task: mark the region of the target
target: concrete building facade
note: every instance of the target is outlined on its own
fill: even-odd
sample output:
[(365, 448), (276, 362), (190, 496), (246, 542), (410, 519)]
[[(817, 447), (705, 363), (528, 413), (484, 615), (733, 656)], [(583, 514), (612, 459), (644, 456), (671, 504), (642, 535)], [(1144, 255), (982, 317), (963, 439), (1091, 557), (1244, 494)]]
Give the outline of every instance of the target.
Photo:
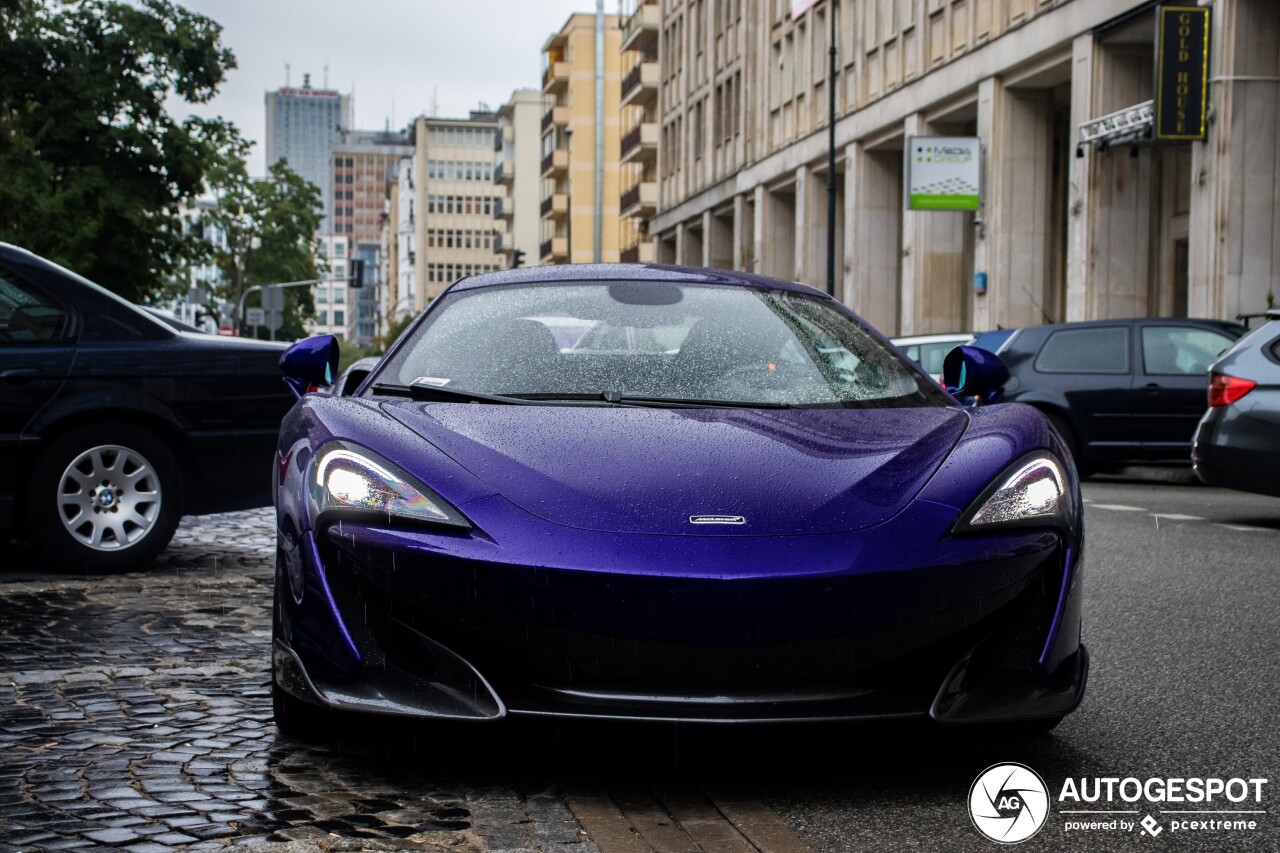
[(505, 195), (504, 187), (494, 181), (495, 136), (498, 126), (496, 113), (473, 110), (469, 117), (456, 119), (421, 116), (415, 121), (413, 162), (411, 174), (412, 196), (412, 289), (414, 312), (421, 311), (437, 295), (458, 278), (503, 268), (503, 258), (498, 252), (495, 207)]
[(618, 262), (620, 251), (619, 202), (620, 189), (619, 148), (621, 132), (620, 104), (621, 66), (619, 15), (574, 14), (543, 46), (544, 72), (543, 76), (544, 112), (541, 120), (540, 203), (541, 226), (538, 258), (544, 263)]
[(505, 188), (505, 195), (496, 202), (495, 218), (499, 220), (499, 248), (506, 266), (512, 266), (515, 250), (522, 252), (521, 263), (526, 266), (539, 264), (539, 252), (541, 212), (540, 144), (541, 138), (540, 120), (543, 114), (543, 98), (539, 90), (519, 89), (497, 111), (498, 131), (495, 137), (495, 159), (494, 182)]
[[(1261, 310), (1280, 287), (1280, 241), (1275, 238), (1280, 202), (1280, 5), (1271, 0), (1199, 0), (1210, 12), (1207, 137), (1204, 141), (1155, 142), (1140, 119), (1129, 130), (1086, 141), (1081, 128), (1154, 99), (1156, 3), (1134, 0), (791, 0), (661, 0), (659, 210), (650, 223), (657, 260), (752, 270), (824, 287), (827, 232), (827, 63), (832, 15), (836, 31), (836, 295), (886, 333), (916, 334), (1134, 315), (1233, 316)], [(976, 212), (907, 210), (902, 193), (906, 140), (915, 136), (971, 136), (982, 140), (982, 205)]]

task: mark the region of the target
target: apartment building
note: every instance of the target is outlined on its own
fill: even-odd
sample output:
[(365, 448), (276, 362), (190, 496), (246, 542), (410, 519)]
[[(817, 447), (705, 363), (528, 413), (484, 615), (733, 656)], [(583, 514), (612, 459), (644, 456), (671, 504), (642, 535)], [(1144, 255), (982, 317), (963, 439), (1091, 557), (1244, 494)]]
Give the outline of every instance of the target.
[(504, 268), (494, 213), (506, 190), (494, 180), (497, 118), (494, 112), (472, 111), (467, 118), (441, 118), (421, 116), (415, 122), (412, 180), (413, 264), (413, 311), (421, 311), (435, 297), (458, 278)]
[(348, 276), (353, 243), (349, 235), (321, 235), (317, 241), (317, 267), (323, 270), (327, 269), (327, 281), (312, 288), (316, 316), (309, 326), (309, 333), (315, 335), (331, 334), (341, 340), (355, 340), (359, 299), (359, 291), (351, 288), (346, 280)]
[(370, 344), (384, 330), (385, 294), (382, 224), (386, 211), (387, 185), (394, 180), (400, 161), (415, 152), (407, 133), (395, 131), (354, 131), (343, 132), (342, 141), (331, 149), (333, 198), (327, 222), (330, 233), (349, 236), (353, 255), (365, 262), (365, 286), (353, 294), (357, 301), (347, 309), (354, 314), (353, 339), (362, 344)]
[[(886, 332), (907, 334), (1137, 315), (1233, 316), (1261, 310), (1280, 287), (1280, 244), (1274, 237), (1280, 198), (1280, 167), (1274, 142), (1280, 129), (1280, 7), (1272, 0), (1200, 0), (1208, 15), (1206, 52), (1197, 45), (1198, 16), (1157, 26), (1160, 3), (1126, 0), (660, 0), (659, 212), (648, 222), (658, 260), (745, 269), (826, 286), (828, 50), (834, 24), (836, 53), (835, 294)], [(975, 137), (980, 145), (980, 202), (974, 210), (914, 210), (903, 188), (912, 138)], [(1204, 61), (1204, 75), (1189, 65), (1191, 102), (1178, 77), (1176, 100), (1156, 100), (1158, 31)], [(1188, 111), (1192, 139), (1159, 139), (1160, 110)], [(1194, 98), (1202, 79), (1206, 110)]]
[(619, 148), (622, 177), (619, 201), (621, 250), (620, 259), (624, 262), (653, 262), (653, 241), (647, 238), (649, 221), (657, 209), (658, 196), (659, 118), (659, 36), (661, 13), (659, 0), (635, 0), (623, 22), (620, 42), (625, 73), (619, 90), (623, 124)]
[(620, 251), (619, 203), (620, 189), (619, 149), (621, 132), (620, 93), (622, 60), (618, 14), (572, 14), (562, 28), (548, 39), (542, 49), (544, 68), (542, 91), (545, 97), (541, 141), (541, 229), (538, 256), (542, 263), (618, 262)]
[(515, 250), (521, 251), (521, 265), (535, 265), (539, 262), (541, 185), (540, 166), (541, 118), (543, 114), (543, 97), (539, 91), (532, 89), (519, 89), (497, 111), (498, 130), (495, 136), (495, 157), (494, 182), (505, 188), (505, 196), (496, 200), (495, 217), (502, 223), (499, 227), (499, 249), (507, 267), (513, 264)]

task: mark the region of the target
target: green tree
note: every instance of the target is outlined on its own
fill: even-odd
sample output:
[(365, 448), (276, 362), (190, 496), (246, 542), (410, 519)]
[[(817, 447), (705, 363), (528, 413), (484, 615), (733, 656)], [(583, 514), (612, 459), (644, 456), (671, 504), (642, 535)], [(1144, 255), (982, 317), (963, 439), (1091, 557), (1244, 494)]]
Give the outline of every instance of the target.
[(390, 323), (381, 340), (381, 351), (384, 352), (396, 341), (409, 325), (416, 319), (417, 314), (407, 313), (401, 318)]
[[(226, 234), (226, 247), (213, 252), (225, 280), (223, 298), (235, 305), (250, 286), (321, 278), (325, 271), (316, 264), (318, 241), (313, 237), (323, 218), (321, 190), (292, 171), (283, 160), (271, 166), (269, 180), (251, 180), (245, 164), (247, 145), (242, 142), (228, 146), (224, 158), (211, 172), (210, 183), (218, 202), (208, 218)], [(314, 304), (310, 287), (284, 288), (285, 308), (282, 328), (274, 336), (281, 341), (305, 337), (305, 321), (314, 316)], [(248, 306), (262, 304), (257, 293), (245, 299)], [(265, 328), (258, 330), (259, 337), (267, 337), (270, 333)]]
[(0, 238), (23, 246), (63, 264), (135, 301), (157, 294), (183, 264), (201, 255), (201, 240), (181, 226), (182, 203), (201, 194), (209, 169), (221, 159), (233, 128), (219, 119), (174, 119), (165, 107), (171, 95), (193, 105), (209, 101), (236, 60), (221, 43), (221, 26), (168, 0), (83, 0), (69, 4), (23, 0), (0, 0)]

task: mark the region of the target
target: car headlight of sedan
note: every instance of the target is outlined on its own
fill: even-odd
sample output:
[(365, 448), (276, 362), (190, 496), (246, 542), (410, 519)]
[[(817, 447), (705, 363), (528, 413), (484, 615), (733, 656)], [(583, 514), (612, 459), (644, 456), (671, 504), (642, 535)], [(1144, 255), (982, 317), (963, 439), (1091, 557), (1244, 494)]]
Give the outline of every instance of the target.
[(324, 517), (355, 517), (392, 523), (396, 521), (468, 529), (472, 526), (462, 514), (427, 487), (419, 483), (397, 466), (365, 448), (336, 440), (322, 447), (313, 460), (311, 475), (308, 480), (312, 518), (318, 520)]
[(1004, 470), (978, 497), (955, 525), (954, 532), (977, 532), (1009, 527), (1038, 526), (1066, 527), (1074, 517), (1074, 495), (1063, 466), (1051, 453), (1041, 451), (1025, 456)]

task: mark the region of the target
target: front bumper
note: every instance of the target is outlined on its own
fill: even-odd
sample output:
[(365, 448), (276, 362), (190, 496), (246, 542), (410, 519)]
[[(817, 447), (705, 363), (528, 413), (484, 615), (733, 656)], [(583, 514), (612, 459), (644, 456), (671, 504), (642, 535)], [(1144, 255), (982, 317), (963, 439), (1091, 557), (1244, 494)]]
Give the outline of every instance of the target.
[[(1076, 708), (1086, 686), (1089, 659), (1079, 639), (1080, 554), (1053, 532), (1004, 533), (997, 541), (962, 540), (959, 551), (929, 546), (929, 528), (955, 511), (933, 505), (895, 520), (916, 537), (899, 541), (863, 533), (836, 537), (724, 538), (708, 544), (722, 561), (743, 563), (741, 576), (698, 577), (673, 574), (668, 567), (698, 558), (689, 538), (572, 533), (574, 540), (595, 539), (584, 552), (610, 556), (611, 571), (505, 562), (506, 549), (481, 534), (430, 534), (348, 523), (304, 536), (281, 553), (280, 635), (274, 649), (275, 680), (293, 695), (329, 707), (434, 718), (495, 719), (511, 714), (714, 722), (920, 718), (955, 724), (1057, 718)], [(878, 570), (833, 570), (816, 555), (835, 548)], [(817, 573), (787, 570), (791, 563), (822, 567)], [(771, 574), (745, 568), (773, 560)], [(930, 550), (943, 559), (934, 564), (920, 558)], [(961, 551), (984, 558), (957, 562)], [(562, 551), (564, 562), (584, 562)]]

